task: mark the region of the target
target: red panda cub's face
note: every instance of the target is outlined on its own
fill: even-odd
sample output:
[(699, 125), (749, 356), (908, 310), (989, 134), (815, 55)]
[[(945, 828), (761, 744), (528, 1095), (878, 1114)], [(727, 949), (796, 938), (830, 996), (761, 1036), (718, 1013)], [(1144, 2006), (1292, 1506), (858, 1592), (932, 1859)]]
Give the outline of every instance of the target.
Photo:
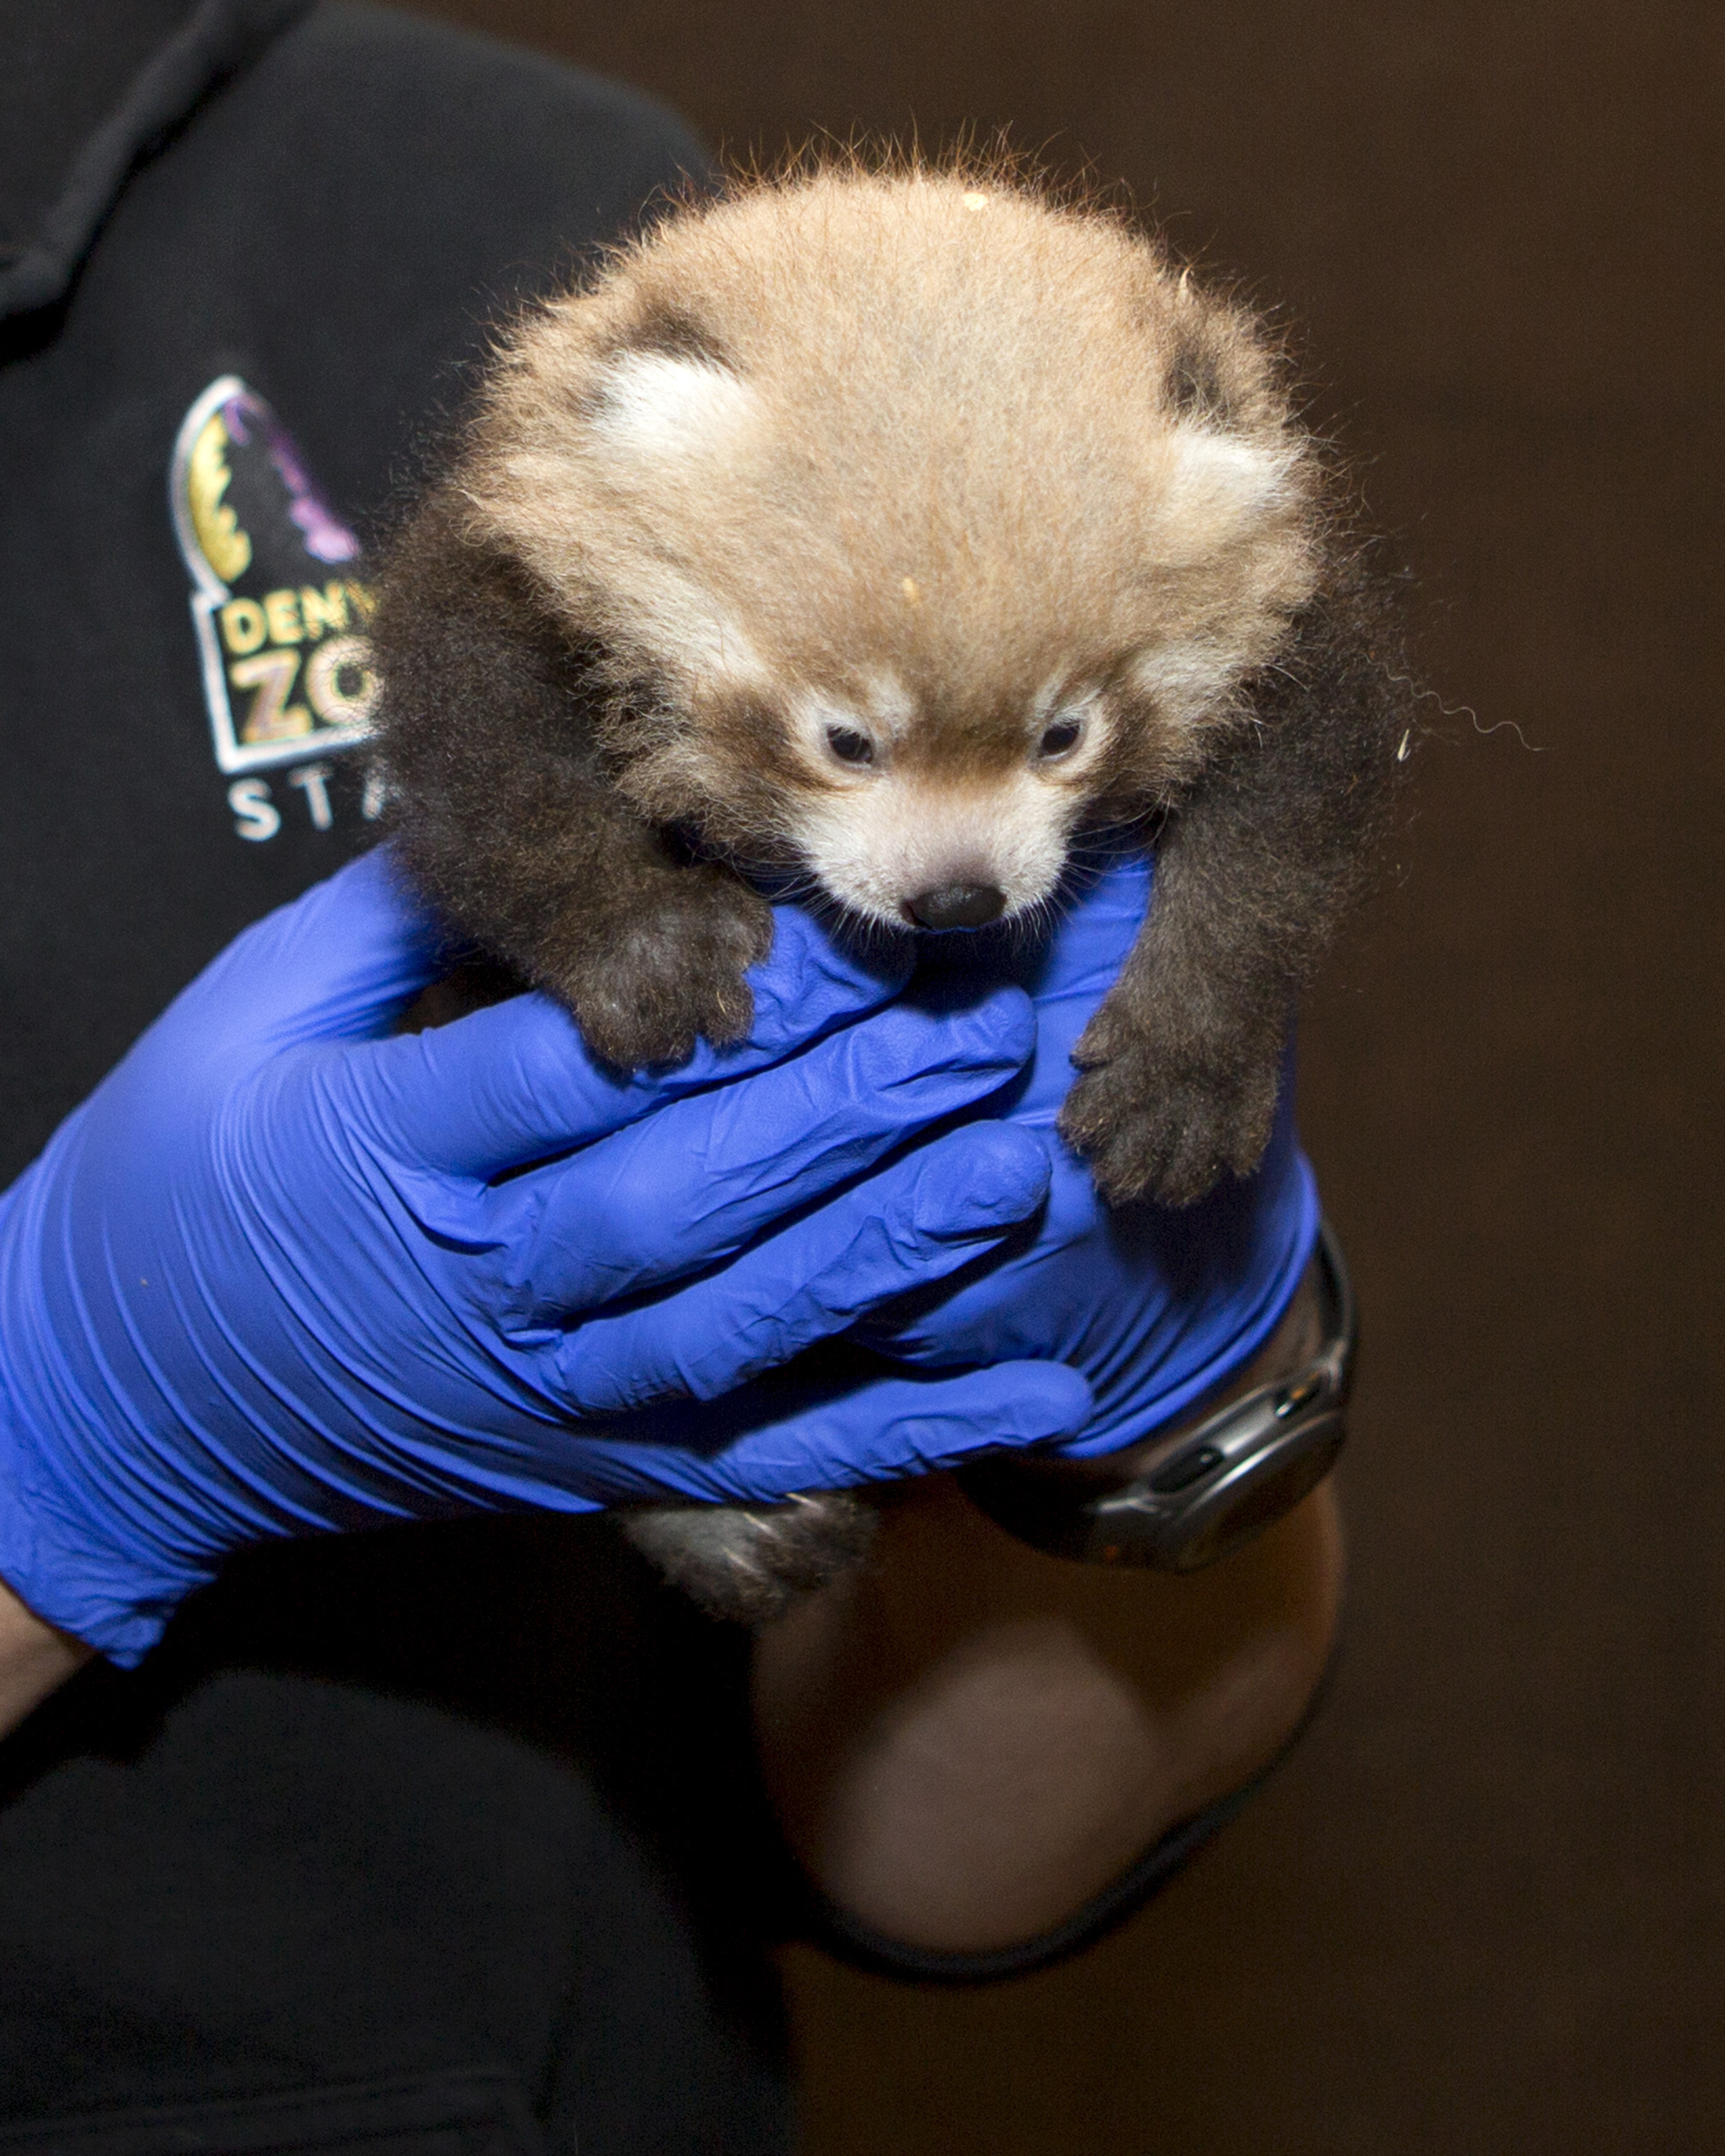
[(826, 173), (675, 216), (615, 263), (596, 287), (551, 305), (517, 332), (483, 418), (465, 481), (479, 533), (521, 559), (583, 644), (598, 648), (614, 696), (604, 737), (622, 789), (653, 819), (691, 824), (745, 860), (798, 864), (851, 914), (877, 922), (953, 927), (1021, 914), (1049, 896), (1086, 816), (1139, 810), (1168, 797), (1200, 769), (1247, 674), (1268, 661), (1316, 584), (1319, 536), (1313, 460), (1250, 317), (1202, 294), (1123, 225), (974, 175)]

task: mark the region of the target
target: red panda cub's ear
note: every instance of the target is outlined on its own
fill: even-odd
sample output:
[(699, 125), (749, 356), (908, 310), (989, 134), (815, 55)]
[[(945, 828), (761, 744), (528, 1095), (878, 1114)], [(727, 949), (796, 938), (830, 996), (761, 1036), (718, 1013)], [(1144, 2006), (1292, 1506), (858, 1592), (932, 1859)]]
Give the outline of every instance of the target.
[(1175, 546), (1164, 557), (1171, 567), (1200, 564), (1254, 537), (1303, 507), (1302, 443), (1289, 425), (1286, 406), (1273, 393), (1273, 363), (1259, 342), (1197, 295), (1183, 275), (1173, 286), (1174, 321), (1160, 400), (1168, 424), (1162, 481), (1166, 489), (1163, 522)]
[(624, 459), (635, 456), (656, 467), (739, 445), (739, 438), (758, 428), (762, 416), (760, 400), (721, 341), (690, 312), (663, 304), (649, 304), (602, 359), (584, 403), (598, 445)]
[(1266, 443), (1199, 426), (1181, 424), (1168, 434), (1164, 518), (1169, 531), (1183, 543), (1179, 552), (1171, 549), (1163, 557), (1172, 567), (1205, 562), (1235, 544), (1250, 539), (1264, 525), (1281, 519), (1293, 504), (1290, 484), (1297, 466), (1297, 452), (1291, 444)]
[(680, 460), (708, 448), (727, 444), (759, 418), (758, 402), (753, 392), (735, 376), (703, 362), (646, 353), (623, 355), (608, 364), (597, 385), (590, 425), (599, 443), (619, 454), (656, 462)]

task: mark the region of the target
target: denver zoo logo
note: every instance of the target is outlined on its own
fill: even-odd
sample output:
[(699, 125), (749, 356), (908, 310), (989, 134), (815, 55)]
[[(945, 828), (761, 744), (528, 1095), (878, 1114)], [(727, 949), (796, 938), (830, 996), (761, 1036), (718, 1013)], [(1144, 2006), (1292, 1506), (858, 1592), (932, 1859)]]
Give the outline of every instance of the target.
[[(306, 473), (296, 444), (264, 398), (233, 375), (214, 381), (191, 406), (177, 434), (172, 468), (172, 507), (178, 543), (195, 586), (191, 600), (217, 762), (225, 774), (245, 774), (293, 764), (288, 781), (302, 790), (314, 825), (326, 829), (332, 819), (327, 784), (334, 767), (317, 760), (368, 740), (378, 688), (365, 628), (375, 605), (368, 587), (345, 571), (359, 556), (358, 541), (328, 510)], [(265, 839), (281, 827), (267, 782), (239, 778), (228, 793), (241, 836)], [(367, 781), (363, 810), (374, 818), (383, 805), (376, 783)]]

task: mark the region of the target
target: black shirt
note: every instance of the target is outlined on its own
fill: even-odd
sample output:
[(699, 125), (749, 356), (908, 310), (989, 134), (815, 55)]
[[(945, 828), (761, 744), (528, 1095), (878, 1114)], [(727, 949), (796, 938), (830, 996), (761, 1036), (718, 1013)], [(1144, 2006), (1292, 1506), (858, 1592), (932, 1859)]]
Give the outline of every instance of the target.
[[(95, 169), (68, 173), (74, 215), (50, 208), (39, 221), (73, 238), (62, 254), (25, 244), (0, 280), (0, 1181), (9, 1180), (178, 988), (243, 926), (333, 869), (364, 841), (362, 754), (312, 739), (230, 799), (236, 774), (219, 767), (190, 603), (194, 588), (170, 516), (170, 460), (185, 417), (211, 384), (234, 376), (272, 406), (317, 494), (362, 536), (388, 513), (446, 418), (497, 316), (572, 271), (701, 153), (669, 115), (557, 66), (365, 8), (304, 8), (272, 0), (218, 0), (198, 8), (136, 84), (136, 103), (97, 129)], [(283, 551), (267, 567), (282, 590), (321, 589), (340, 564)], [(128, 168), (120, 143), (156, 144)]]
[[(678, 122), (644, 100), (548, 64), (377, 9), (280, 0), (80, 0), (54, 14), (30, 0), (0, 108), (0, 1183), (11, 1178), (171, 997), (236, 932), (367, 844), (363, 543), (434, 447), (498, 314), (568, 275), (701, 153)], [(5, 1748), (10, 1804), (0, 1817), (0, 2148), (518, 2149), (737, 2150), (781, 2145), (788, 2127), (768, 1995), (747, 1969), (734, 1999), (693, 1942), (683, 1890), (562, 1762), (600, 1722), (639, 1788), (695, 1784), (709, 1828), (721, 1809), (704, 1730), (741, 1681), (738, 1654), (643, 1579), (598, 1522), (500, 1521), (259, 1552), (188, 1609), (144, 1671), (86, 1672)]]

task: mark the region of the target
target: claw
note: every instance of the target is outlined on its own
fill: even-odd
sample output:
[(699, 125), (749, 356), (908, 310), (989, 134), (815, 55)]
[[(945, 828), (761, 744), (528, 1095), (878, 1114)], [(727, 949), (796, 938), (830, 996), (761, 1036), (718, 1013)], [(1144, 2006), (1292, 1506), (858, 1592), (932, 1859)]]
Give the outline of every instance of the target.
[(547, 984), (574, 1014), (589, 1048), (603, 1060), (625, 1070), (686, 1062), (701, 1037), (718, 1046), (746, 1037), (753, 1018), (753, 998), (743, 973), (771, 947), (771, 915), (762, 901), (733, 880), (685, 882), (680, 877), (661, 905), (634, 920), (626, 935), (606, 947), (602, 957), (558, 968)]
[(1199, 1202), (1229, 1173), (1243, 1175), (1255, 1168), (1267, 1143), (1276, 1099), (1275, 1060), (1240, 1086), (1165, 1071), (1153, 1051), (1136, 1044), (1112, 1060), (1082, 1072), (1069, 1094), (1058, 1125), (1062, 1137), (1089, 1161), (1098, 1194), (1111, 1206), (1147, 1199), (1180, 1208)]

